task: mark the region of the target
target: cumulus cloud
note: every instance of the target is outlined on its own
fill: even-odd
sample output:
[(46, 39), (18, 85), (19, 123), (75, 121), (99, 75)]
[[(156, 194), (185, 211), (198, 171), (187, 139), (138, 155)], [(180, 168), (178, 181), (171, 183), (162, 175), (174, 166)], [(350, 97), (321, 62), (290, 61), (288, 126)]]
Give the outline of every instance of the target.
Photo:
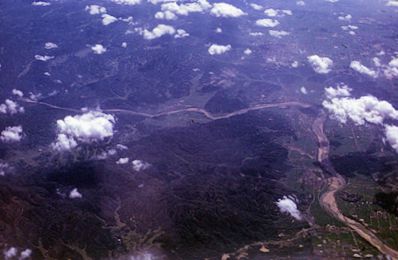
[(373, 70), (370, 69), (362, 64), (360, 63), (362, 62), (356, 61), (355, 60), (350, 63), (350, 68), (362, 74), (368, 75), (369, 76), (375, 78), (377, 77), (377, 72)]
[(250, 5), (253, 9), (258, 11), (263, 9), (263, 6), (259, 5), (260, 4), (251, 3)]
[(14, 126), (12, 127), (6, 127), (6, 129), (1, 132), (0, 139), (1, 141), (9, 143), (14, 142), (18, 142), (22, 139), (22, 135), (23, 131), (22, 126)]
[(141, 3), (141, 0), (113, 0), (111, 1), (117, 4), (126, 5), (136, 5)]
[(71, 116), (67, 116), (62, 120), (57, 120), (57, 129), (58, 133), (56, 141), (52, 145), (53, 149), (59, 151), (70, 150), (76, 147), (79, 142), (84, 143), (91, 143), (101, 141), (105, 139), (113, 136), (113, 130), (115, 119), (112, 115), (96, 111), (90, 111), (81, 115)]
[(117, 144), (116, 147), (117, 149), (122, 150), (128, 150), (128, 147), (122, 144)]
[(254, 36), (255, 37), (265, 35), (261, 32), (250, 32), (249, 34), (250, 36)]
[(189, 32), (188, 34), (185, 30), (181, 29), (177, 29), (176, 32), (177, 33), (173, 36), (176, 38), (184, 38), (189, 36)]
[(351, 93), (352, 89), (348, 87), (349, 86), (343, 84), (339, 84), (336, 88), (330, 87), (325, 88), (325, 94), (328, 99), (330, 99), (338, 97), (347, 97), (351, 95)]
[(115, 17), (111, 15), (107, 14), (102, 14), (102, 23), (105, 27), (106, 26), (117, 21), (118, 19)]
[(338, 19), (341, 21), (351, 21), (352, 17), (350, 14), (346, 14), (348, 15), (344, 15), (338, 16)]
[(19, 258), (20, 260), (25, 259), (31, 258), (30, 257), (32, 253), (32, 250), (30, 249), (26, 249), (24, 250), (20, 253), (20, 257)]
[(151, 30), (151, 31), (146, 29), (144, 30), (139, 31), (139, 32), (143, 37), (143, 38), (147, 40), (151, 40), (162, 37), (162, 36), (167, 35), (174, 35), (176, 32), (175, 28), (173, 26), (162, 24), (160, 24)]
[(212, 44), (208, 49), (208, 53), (211, 55), (219, 55), (229, 51), (232, 49), (231, 45), (224, 45)]
[(282, 17), (286, 15), (292, 15), (292, 11), (290, 10), (282, 10), (269, 8), (269, 9), (264, 10), (264, 14), (270, 17)]
[(160, 11), (156, 13), (155, 12), (155, 17), (156, 19), (173, 20), (177, 19), (177, 17), (173, 12), (169, 11)]
[(218, 17), (239, 17), (247, 14), (242, 11), (242, 10), (230, 4), (221, 2), (219, 3), (215, 3), (210, 11), (211, 15)]
[(346, 97), (333, 97), (330, 99), (324, 100), (322, 104), (325, 109), (331, 114), (331, 118), (335, 119), (341, 123), (346, 123), (349, 119), (358, 125), (363, 125), (366, 123), (379, 124), (383, 124), (384, 119), (398, 119), (398, 112), (389, 102), (377, 99), (376, 97), (368, 95), (369, 96), (363, 96), (359, 98)]
[(248, 55), (252, 54), (252, 50), (248, 48), (244, 50), (244, 54), (247, 55)]
[(387, 141), (396, 152), (398, 152), (398, 127), (396, 126), (390, 125), (386, 125), (385, 128), (385, 136)]
[(397, 153), (398, 151), (398, 127), (391, 125), (383, 125), (386, 119), (398, 120), (398, 111), (388, 102), (369, 95), (358, 98), (351, 98), (351, 89), (344, 85), (340, 85), (336, 88), (329, 87), (325, 89), (327, 99), (323, 101), (323, 107), (330, 113), (330, 117), (345, 125), (349, 119), (357, 125), (363, 125), (366, 123), (381, 125), (385, 126), (385, 139)]
[(91, 49), (94, 53), (99, 55), (104, 53), (108, 50), (101, 44), (95, 44), (95, 45), (91, 47)]
[(309, 94), (308, 93), (307, 89), (303, 86), (301, 87), (300, 88), (300, 92), (305, 95)]
[(16, 256), (17, 256), (18, 251), (17, 248), (13, 247), (11, 247), (3, 251), (4, 258), (6, 259), (10, 259)]
[(141, 160), (134, 160), (132, 161), (133, 169), (138, 172), (146, 169), (150, 167), (150, 164)]
[(54, 58), (54, 56), (42, 55), (35, 55), (34, 57), (35, 59), (41, 61), (45, 61), (43, 62), (50, 60)]
[(101, 14), (105, 14), (107, 12), (106, 8), (98, 5), (89, 5), (85, 7), (85, 10), (89, 12), (89, 14), (94, 15)]
[(51, 49), (58, 48), (58, 45), (52, 42), (46, 42), (44, 48), (47, 49)]
[[(211, 4), (206, 1), (208, 0), (200, 0), (196, 2), (182, 4), (178, 4), (175, 2), (171, 2), (163, 3), (161, 6), (161, 10), (164, 14), (164, 18), (166, 15), (170, 18), (175, 17), (178, 15), (182, 16), (186, 16), (190, 14), (191, 13), (200, 13), (211, 8)], [(157, 16), (161, 17), (161, 13)]]
[(0, 176), (5, 176), (6, 172), (9, 168), (9, 164), (8, 163), (4, 163), (0, 162)]
[(310, 63), (315, 72), (322, 74), (326, 74), (330, 72), (333, 64), (333, 62), (330, 58), (326, 57), (321, 57), (317, 55), (312, 55), (307, 57), (308, 62)]
[(116, 162), (116, 164), (127, 164), (129, 162), (129, 158), (125, 157), (126, 158), (119, 158)]
[(398, 0), (389, 0), (386, 4), (386, 6), (389, 6), (398, 7)]
[(357, 34), (355, 32), (355, 30), (358, 30), (358, 26), (352, 25), (343, 25), (345, 26), (341, 26), (341, 29), (345, 31), (348, 31), (349, 33), (349, 34), (353, 35)]
[(389, 62), (387, 66), (385, 66), (384, 73), (385, 76), (389, 79), (391, 79), (395, 77), (398, 77), (398, 56), (393, 58), (392, 58), (390, 62)]
[(256, 20), (256, 24), (257, 26), (266, 27), (274, 27), (278, 25), (279, 25), (279, 21), (277, 20), (266, 18), (262, 19), (260, 19)]
[(290, 34), (291, 33), (281, 30), (282, 31), (274, 30), (269, 30), (269, 35), (273, 37), (280, 38), (281, 38)]
[(16, 102), (9, 99), (6, 99), (4, 103), (2, 104), (0, 104), (0, 113), (9, 114), (14, 115), (12, 114), (21, 113), (25, 112), (24, 107), (22, 107), (17, 103)]
[(71, 190), (69, 194), (69, 198), (74, 199), (82, 198), (83, 197), (81, 193), (79, 192), (77, 188), (75, 188)]
[(32, 5), (35, 6), (50, 6), (51, 4), (52, 3), (41, 1), (36, 1), (32, 2)]
[(299, 6), (305, 6), (305, 2), (301, 0), (300, 0), (295, 3)]
[(19, 97), (23, 97), (24, 95), (24, 93), (20, 90), (16, 89), (12, 89), (12, 94)]
[(278, 200), (276, 203), (279, 209), (282, 213), (287, 213), (297, 220), (301, 220), (302, 218), (300, 211), (299, 211), (295, 202), (293, 199), (293, 198), (287, 196), (283, 196), (283, 198)]

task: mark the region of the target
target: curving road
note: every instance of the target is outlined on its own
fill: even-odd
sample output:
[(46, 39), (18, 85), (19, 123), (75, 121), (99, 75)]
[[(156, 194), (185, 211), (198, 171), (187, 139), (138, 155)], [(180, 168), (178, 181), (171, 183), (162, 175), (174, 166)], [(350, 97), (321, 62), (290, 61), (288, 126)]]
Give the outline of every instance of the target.
[(336, 172), (330, 163), (329, 158), (329, 142), (324, 132), (324, 123), (326, 118), (326, 114), (323, 114), (315, 120), (312, 127), (313, 131), (317, 138), (319, 147), (317, 157), (318, 162), (322, 164), (328, 172), (333, 176), (326, 179), (327, 190), (322, 194), (319, 200), (320, 204), (329, 214), (355, 231), (360, 236), (385, 255), (393, 259), (398, 259), (398, 251), (393, 249), (387, 245), (375, 235), (375, 234), (360, 223), (343, 215), (338, 207), (335, 196), (337, 192), (346, 186), (346, 182), (343, 176)]
[[(279, 108), (299, 107), (304, 108), (308, 108), (312, 105), (304, 103), (295, 101), (291, 101), (289, 102), (285, 102), (264, 104), (260, 104), (256, 105), (246, 108), (235, 111), (230, 113), (217, 115), (211, 113), (204, 109), (196, 107), (191, 107), (180, 109), (168, 111), (161, 112), (153, 114), (125, 109), (102, 109), (101, 111), (109, 113), (121, 113), (150, 118), (154, 118), (181, 113), (191, 112), (203, 114), (207, 118), (211, 120), (216, 120), (229, 118), (235, 116), (244, 114), (251, 111), (261, 110), (261, 109), (278, 107)], [(25, 98), (22, 98), (21, 101), (28, 103), (42, 105), (50, 108), (68, 111), (74, 112), (81, 113), (81, 110), (53, 105), (49, 103), (38, 101), (33, 100)]]

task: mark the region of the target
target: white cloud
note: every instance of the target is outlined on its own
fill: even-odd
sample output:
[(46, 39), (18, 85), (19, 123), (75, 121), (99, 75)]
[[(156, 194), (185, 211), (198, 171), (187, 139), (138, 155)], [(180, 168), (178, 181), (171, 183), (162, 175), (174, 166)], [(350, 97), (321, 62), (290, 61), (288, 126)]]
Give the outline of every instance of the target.
[(117, 4), (126, 5), (136, 5), (141, 3), (141, 0), (113, 0), (111, 1)]
[(104, 151), (101, 153), (95, 156), (94, 159), (99, 160), (104, 160), (108, 158), (117, 154), (117, 150), (115, 149), (110, 149), (105, 151)]
[(60, 151), (69, 150), (75, 148), (79, 142), (86, 143), (90, 143), (100, 141), (113, 136), (113, 130), (115, 119), (112, 115), (100, 112), (94, 111), (90, 111), (81, 115), (71, 116), (67, 116), (62, 120), (57, 120), (57, 130), (58, 132), (57, 139), (52, 145), (53, 149)]
[(261, 32), (250, 32), (249, 35), (252, 36), (256, 37), (258, 36), (262, 36), (265, 35)]
[(338, 19), (341, 21), (351, 21), (352, 17), (350, 14), (346, 14), (348, 15), (344, 15), (338, 16)]
[(9, 168), (9, 164), (8, 163), (4, 163), (0, 162), (0, 176), (5, 176), (6, 172)]
[(300, 0), (295, 3), (299, 6), (305, 6), (305, 2), (301, 0)]
[(244, 54), (247, 55), (248, 55), (252, 54), (252, 50), (248, 48), (244, 50)]
[(259, 19), (256, 21), (256, 25), (258, 26), (267, 27), (274, 27), (278, 25), (279, 25), (279, 21), (273, 19), (265, 18), (263, 19)]
[(25, 107), (22, 107), (17, 103), (16, 102), (9, 99), (6, 99), (4, 103), (2, 104), (0, 104), (0, 113), (2, 113), (7, 114), (7, 113), (12, 115), (18, 113), (22, 113), (25, 111), (24, 108)]
[(398, 0), (389, 0), (386, 4), (386, 6), (389, 6), (398, 7)]
[(175, 36), (173, 37), (178, 38), (184, 38), (189, 36), (189, 32), (188, 34), (185, 30), (181, 29), (177, 29), (176, 32)]
[(300, 92), (305, 95), (309, 94), (308, 93), (307, 89), (303, 86), (300, 88)]
[(15, 126), (11, 127), (6, 127), (6, 129), (1, 132), (0, 139), (1, 140), (4, 142), (10, 143), (13, 142), (18, 142), (22, 139), (22, 135), (23, 131), (22, 126)]
[(107, 14), (102, 14), (102, 23), (105, 27), (106, 26), (117, 21), (118, 19), (115, 17), (111, 15)]
[(32, 250), (30, 249), (27, 249), (23, 250), (20, 254), (19, 260), (27, 259), (30, 258), (31, 254), (32, 254)]
[(54, 43), (50, 42), (46, 42), (44, 48), (47, 49), (51, 49), (58, 48), (58, 45)]
[(122, 150), (128, 150), (128, 147), (122, 144), (117, 144), (116, 147), (117, 149)]
[(149, 0), (147, 1), (155, 5), (156, 5), (160, 3), (174, 2), (176, 0)]
[(52, 56), (44, 55), (35, 55), (34, 57), (35, 59), (40, 61), (44, 61), (44, 62), (52, 59), (56, 57)]
[(385, 69), (384, 71), (384, 75), (389, 79), (391, 79), (395, 77), (398, 77), (398, 56), (394, 58), (392, 58), (392, 59), (388, 64)]
[(155, 14), (155, 18), (157, 19), (172, 20), (176, 20), (177, 18), (177, 17), (173, 12), (169, 11), (160, 11), (156, 13)]
[(321, 57), (317, 55), (312, 55), (307, 57), (308, 62), (310, 63), (315, 72), (322, 74), (330, 73), (333, 62), (330, 58), (326, 57)]
[(217, 28), (216, 28), (215, 32), (218, 33), (222, 33), (222, 29), (219, 27)]
[[(349, 120), (353, 121), (356, 125), (363, 125), (367, 123), (380, 125), (384, 125), (384, 120), (388, 119), (397, 120), (398, 118), (398, 111), (387, 101), (380, 100), (373, 96), (363, 96), (359, 98), (354, 98), (350, 97), (351, 93), (351, 89), (344, 85), (340, 85), (336, 88), (332, 88), (330, 87), (325, 89), (327, 99), (322, 102), (324, 108), (330, 113), (330, 117), (344, 124)], [(398, 151), (398, 127), (391, 125), (385, 125), (385, 139), (397, 153)]]
[(258, 11), (263, 9), (263, 6), (259, 5), (260, 4), (251, 3), (250, 5), (254, 10), (258, 10)]
[(158, 25), (150, 31), (146, 29), (141, 31), (140, 33), (143, 37), (143, 38), (147, 40), (152, 40), (161, 37), (165, 35), (174, 35), (176, 32), (175, 28), (169, 25), (161, 24)]
[(287, 36), (291, 33), (281, 30), (282, 31), (274, 30), (269, 30), (269, 35), (273, 37), (280, 38), (285, 37), (283, 36)]
[(119, 158), (116, 162), (116, 164), (125, 164), (129, 162), (129, 158), (125, 157), (126, 158)]
[(138, 172), (146, 169), (150, 167), (150, 164), (141, 160), (134, 160), (132, 161), (133, 169)]
[(247, 14), (242, 11), (242, 10), (230, 4), (221, 2), (219, 3), (215, 3), (210, 11), (211, 15), (218, 17), (239, 17)]
[(345, 31), (352, 30), (358, 30), (359, 28), (358, 26), (352, 25), (343, 25), (345, 26), (341, 26), (341, 29)]
[(397, 152), (398, 152), (398, 128), (397, 126), (389, 125), (385, 125), (385, 135), (386, 139), (393, 149)]
[(9, 259), (14, 258), (17, 254), (18, 252), (17, 248), (13, 247), (11, 247), (9, 248), (5, 250), (4, 249), (3, 255), (4, 253), (4, 257), (6, 260)]
[(296, 204), (292, 198), (285, 196), (283, 196), (283, 198), (278, 200), (276, 203), (282, 213), (287, 213), (297, 220), (301, 220), (302, 218), (300, 211), (298, 209)]
[(98, 5), (89, 5), (85, 7), (85, 10), (89, 12), (89, 14), (94, 15), (101, 14), (105, 14), (107, 12), (106, 8)]
[(212, 44), (208, 49), (208, 53), (211, 55), (219, 55), (229, 51), (232, 49), (231, 45), (224, 45)]
[(325, 88), (325, 93), (327, 98), (330, 99), (338, 97), (347, 97), (351, 95), (351, 93), (349, 93), (353, 90), (347, 86), (343, 84), (339, 84), (336, 88), (330, 87)]
[[(191, 3), (181, 4), (177, 4), (176, 2), (172, 2), (164, 3), (161, 6), (161, 11), (166, 12), (172, 13), (175, 15), (187, 16), (190, 13), (200, 13), (211, 8), (211, 4), (206, 1), (208, 0), (199, 0), (199, 1)], [(170, 18), (172, 17), (169, 13)]]
[(12, 89), (12, 94), (19, 97), (23, 97), (24, 95), (22, 91), (17, 89)]
[(352, 120), (355, 124), (359, 125), (363, 125), (366, 123), (379, 124), (383, 124), (384, 119), (398, 119), (398, 112), (389, 102), (380, 100), (373, 96), (363, 96), (359, 98), (343, 97), (338, 97), (332, 98), (328, 100), (324, 100), (322, 104), (325, 109), (331, 114), (331, 118), (335, 119), (341, 123), (346, 123), (348, 119)]
[(264, 14), (270, 17), (282, 17), (286, 15), (292, 15), (292, 11), (290, 10), (282, 10), (269, 8), (269, 9), (264, 10)]
[(99, 55), (104, 53), (108, 50), (101, 44), (95, 44), (95, 45), (91, 47), (91, 49), (94, 53)]
[(292, 67), (294, 68), (298, 68), (299, 66), (299, 62), (297, 61), (293, 61), (291, 64)]
[(48, 6), (52, 5), (48, 2), (40, 1), (39, 1), (32, 2), (32, 5), (35, 6)]
[(77, 188), (74, 188), (69, 194), (69, 198), (74, 199), (82, 198), (83, 197), (81, 193), (79, 192)]
[(55, 150), (60, 151), (72, 150), (73, 148), (77, 147), (78, 144), (74, 138), (69, 136), (65, 134), (58, 134), (57, 137), (56, 141), (52, 144), (52, 148)]
[(377, 76), (377, 72), (373, 70), (370, 69), (362, 64), (360, 63), (362, 62), (356, 61), (355, 60), (351, 62), (350, 67), (352, 69), (362, 74), (364, 74), (374, 78), (378, 77)]

